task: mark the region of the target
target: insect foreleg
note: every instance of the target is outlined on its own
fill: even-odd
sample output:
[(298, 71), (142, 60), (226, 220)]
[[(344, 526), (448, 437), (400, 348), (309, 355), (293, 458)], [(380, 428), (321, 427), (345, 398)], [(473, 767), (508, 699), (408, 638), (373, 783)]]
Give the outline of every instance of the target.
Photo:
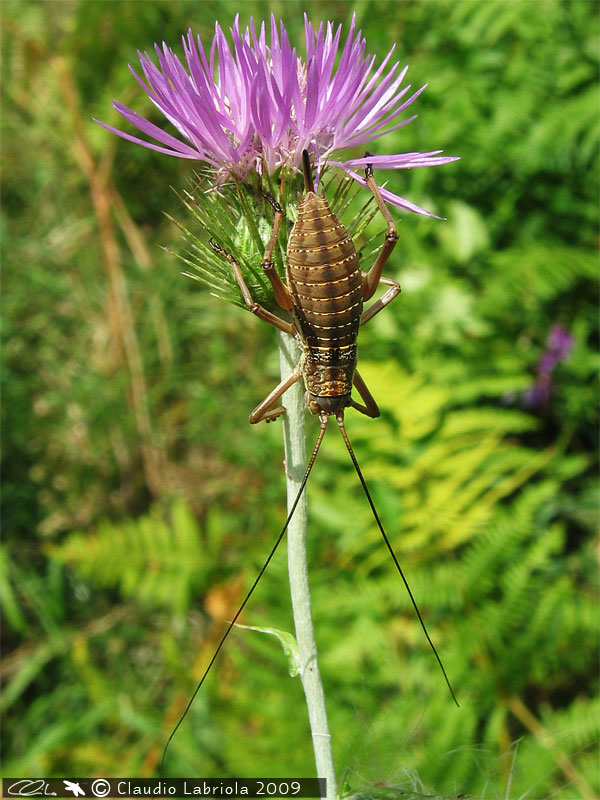
[(254, 424), (263, 420), (270, 422), (286, 411), (282, 405), (271, 409), (272, 404), (281, 397), (289, 387), (299, 380), (302, 374), (299, 363), (289, 376), (280, 382), (272, 391), (251, 413), (249, 417), (250, 424)]
[[(387, 229), (384, 242), (378, 255), (368, 274), (364, 276), (363, 287), (363, 300), (368, 300), (373, 296), (379, 284), (383, 269), (397, 242), (398, 236), (396, 227), (390, 212), (383, 199), (373, 176), (373, 169), (371, 165), (368, 165), (365, 171), (365, 176), (367, 184), (372, 193), (379, 208), (386, 221)], [(366, 158), (371, 154), (365, 153)]]
[(209, 243), (213, 250), (219, 255), (225, 258), (231, 266), (235, 277), (243, 296), (246, 305), (251, 312), (260, 318), (286, 333), (290, 334), (294, 334), (294, 328), (292, 324), (285, 321), (270, 312), (254, 300), (245, 282), (239, 266), (233, 256), (218, 244), (211, 238)]
[(275, 200), (271, 194), (263, 193), (263, 195), (273, 208), (275, 212), (275, 216), (272, 234), (265, 250), (263, 260), (261, 265), (274, 290), (275, 298), (279, 306), (286, 310), (292, 310), (292, 297), (287, 287), (281, 279), (274, 266), (272, 259), (273, 252), (278, 236), (284, 213), (279, 203)]
[(352, 399), (350, 405), (361, 413), (372, 418), (380, 417), (380, 411), (376, 402), (358, 371), (355, 371), (353, 383), (358, 392), (365, 403), (363, 406)]
[(400, 293), (401, 289), (400, 284), (396, 281), (392, 279), (384, 277), (380, 277), (379, 283), (392, 287), (378, 300), (374, 303), (362, 314), (360, 322), (361, 326), (370, 320), (384, 308)]

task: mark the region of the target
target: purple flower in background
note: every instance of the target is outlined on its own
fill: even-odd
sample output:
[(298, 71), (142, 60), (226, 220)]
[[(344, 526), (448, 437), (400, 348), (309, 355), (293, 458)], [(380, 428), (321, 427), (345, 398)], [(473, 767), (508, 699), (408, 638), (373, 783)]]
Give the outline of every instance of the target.
[(574, 338), (563, 326), (556, 324), (550, 330), (547, 339), (547, 353), (552, 354), (556, 360), (552, 368), (560, 361), (565, 360), (569, 354), (574, 344)]
[[(415, 115), (399, 121), (399, 117), (425, 89), (425, 85), (410, 95), (410, 85), (400, 88), (408, 67), (399, 70), (399, 62), (390, 65), (393, 46), (376, 69), (374, 55), (365, 54), (366, 42), (353, 17), (347, 37), (340, 50), (341, 24), (335, 31), (331, 21), (315, 30), (305, 14), (305, 59), (292, 48), (282, 21), (278, 27), (272, 14), (269, 45), (263, 21), (257, 34), (253, 21), (242, 34), (237, 16), (231, 29), (233, 48), (217, 23), (210, 48), (206, 52), (199, 37), (194, 39), (191, 29), (183, 40), (185, 66), (167, 45), (155, 45), (158, 67), (148, 54), (138, 53), (145, 81), (132, 69), (133, 75), (155, 105), (180, 134), (174, 137), (116, 100), (113, 105), (124, 118), (158, 145), (99, 122), (107, 129), (128, 140), (157, 151), (182, 158), (205, 161), (217, 171), (219, 182), (232, 175), (244, 179), (251, 171), (271, 173), (282, 165), (298, 170), (304, 148), (312, 152), (319, 173), (327, 163), (339, 167), (363, 184), (365, 180), (353, 171), (369, 162), (379, 169), (405, 169), (453, 162), (457, 157), (442, 157), (439, 150), (336, 161), (329, 158), (337, 150), (366, 144), (413, 121)], [(407, 210), (427, 215), (431, 213), (388, 191), (382, 191), (386, 201)]]
[(574, 339), (563, 326), (556, 324), (550, 329), (546, 343), (546, 347), (538, 363), (536, 382), (524, 393), (524, 405), (531, 408), (547, 404), (552, 390), (552, 373), (559, 362), (567, 358), (574, 344)]

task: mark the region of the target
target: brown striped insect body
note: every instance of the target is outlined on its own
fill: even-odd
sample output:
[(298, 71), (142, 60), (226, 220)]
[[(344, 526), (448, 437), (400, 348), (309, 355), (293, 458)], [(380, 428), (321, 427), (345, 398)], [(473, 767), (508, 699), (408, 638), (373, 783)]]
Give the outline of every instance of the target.
[[(209, 672), (219, 652), (278, 548), (305, 487), (320, 446), (330, 416), (334, 415), (382, 536), (407, 590), (426, 637), (434, 653), (454, 700), (458, 704), (439, 656), (429, 636), (415, 600), (376, 510), (345, 430), (344, 409), (351, 407), (370, 417), (377, 417), (381, 412), (357, 370), (357, 339), (360, 327), (373, 317), (398, 295), (401, 286), (395, 281), (382, 276), (382, 271), (398, 239), (394, 223), (374, 180), (371, 167), (366, 168), (366, 181), (387, 224), (385, 240), (369, 272), (362, 272), (357, 251), (345, 228), (330, 208), (325, 197), (317, 195), (313, 190), (308, 152), (303, 152), (305, 195), (299, 198), (298, 217), (289, 235), (287, 251), (286, 286), (275, 269), (272, 258), (283, 217), (283, 210), (271, 195), (264, 195), (275, 210), (273, 232), (265, 250), (262, 266), (273, 288), (277, 304), (291, 314), (291, 323), (272, 313), (254, 300), (234, 257), (211, 239), (210, 244), (216, 253), (229, 262), (248, 309), (280, 330), (295, 336), (301, 348), (301, 358), (295, 368), (250, 414), (249, 422), (271, 421), (286, 411), (276, 403), (290, 386), (303, 377), (307, 391), (306, 402), (311, 412), (319, 416), (321, 427), (300, 487), (282, 530), (262, 568), (228, 626), (186, 708), (169, 737), (163, 753), (163, 774), (166, 750)], [(365, 311), (362, 304), (371, 298), (381, 283), (390, 288)], [(358, 390), (364, 405), (351, 398), (353, 386)]]
[[(368, 273), (362, 272), (357, 252), (345, 228), (330, 208), (325, 197), (317, 195), (313, 190), (308, 153), (303, 151), (305, 194), (299, 199), (298, 216), (288, 238), (286, 273), (287, 285), (283, 282), (273, 264), (272, 257), (283, 218), (283, 210), (271, 195), (264, 195), (276, 211), (272, 234), (265, 250), (262, 266), (273, 288), (278, 305), (291, 314), (291, 323), (270, 312), (254, 300), (235, 258), (211, 239), (212, 249), (229, 261), (247, 307), (260, 318), (282, 331), (295, 336), (301, 346), (302, 356), (298, 366), (250, 413), (250, 422), (272, 421), (286, 410), (275, 403), (293, 383), (303, 376), (307, 392), (307, 403), (311, 411), (320, 416), (322, 425), (326, 425), (325, 417), (334, 414), (343, 432), (343, 411), (350, 406), (371, 417), (380, 416), (377, 404), (356, 370), (356, 345), (359, 328), (380, 311), (400, 293), (400, 285), (381, 274), (398, 238), (395, 225), (376, 184), (370, 166), (366, 170), (366, 181), (387, 224), (384, 243)], [(363, 302), (369, 300), (381, 284), (389, 287), (382, 297), (364, 311)], [(365, 404), (359, 403), (350, 396), (354, 385)]]
[(311, 190), (299, 201), (298, 218), (289, 237), (287, 251), (287, 282), (292, 299), (292, 314), (302, 345), (301, 367), (308, 395), (307, 400), (311, 411), (333, 413), (350, 405), (352, 387), (356, 365), (357, 340), (363, 306), (363, 281), (358, 254), (345, 228), (330, 208), (325, 197), (319, 197)]

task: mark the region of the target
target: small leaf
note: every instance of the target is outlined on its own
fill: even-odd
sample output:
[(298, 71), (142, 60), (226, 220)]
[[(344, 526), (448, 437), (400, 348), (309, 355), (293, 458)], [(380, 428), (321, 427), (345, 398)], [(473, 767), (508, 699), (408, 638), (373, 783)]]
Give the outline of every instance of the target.
[(300, 657), (297, 643), (295, 638), (291, 633), (273, 628), (249, 626), (236, 624), (237, 628), (261, 632), (267, 634), (272, 635), (278, 638), (281, 644), (288, 663), (288, 670), (291, 677), (296, 677), (301, 671)]

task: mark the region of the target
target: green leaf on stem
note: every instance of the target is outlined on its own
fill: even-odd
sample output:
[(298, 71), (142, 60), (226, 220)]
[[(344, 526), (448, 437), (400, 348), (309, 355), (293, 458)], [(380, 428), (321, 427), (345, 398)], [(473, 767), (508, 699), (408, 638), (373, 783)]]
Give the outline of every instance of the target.
[(291, 633), (277, 629), (268, 627), (259, 627), (236, 624), (237, 628), (255, 631), (275, 636), (279, 639), (288, 663), (288, 670), (291, 677), (296, 677), (299, 673), (301, 667), (298, 646), (295, 637)]

